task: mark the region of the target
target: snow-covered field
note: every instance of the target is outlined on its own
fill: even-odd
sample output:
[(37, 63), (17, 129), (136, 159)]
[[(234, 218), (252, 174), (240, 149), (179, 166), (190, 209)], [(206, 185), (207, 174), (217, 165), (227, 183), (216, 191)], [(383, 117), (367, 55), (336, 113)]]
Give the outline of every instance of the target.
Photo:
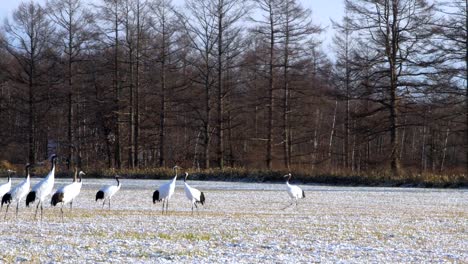
[[(26, 209), (21, 203), (19, 217), (15, 221), (13, 204), (6, 221), (2, 219), (6, 208), (2, 209), (0, 229), (0, 262), (31, 262), (92, 263), (101, 262), (124, 263), (312, 263), (316, 262), (333, 263), (404, 263), (443, 262), (468, 263), (468, 190), (456, 190), (393, 188), (335, 187), (303, 185), (306, 195), (297, 208), (282, 209), (289, 203), (284, 184), (231, 183), (189, 181), (191, 185), (205, 192), (207, 203), (197, 214), (191, 217), (190, 205), (183, 192), (183, 181), (178, 181), (175, 194), (169, 205), (170, 215), (161, 215), (161, 204), (152, 205), (152, 194), (157, 185), (167, 181), (141, 180), (122, 180), (122, 190), (113, 197), (112, 210), (101, 210), (102, 203), (94, 203), (95, 192), (104, 184), (115, 184), (112, 180), (84, 179), (83, 189), (71, 212), (66, 207), (64, 224), (60, 221), (60, 208), (51, 208), (47, 203), (44, 222), (33, 221), (35, 207)], [(62, 186), (65, 180), (58, 180), (56, 187)], [(14, 179), (13, 184), (17, 183), (20, 179)]]

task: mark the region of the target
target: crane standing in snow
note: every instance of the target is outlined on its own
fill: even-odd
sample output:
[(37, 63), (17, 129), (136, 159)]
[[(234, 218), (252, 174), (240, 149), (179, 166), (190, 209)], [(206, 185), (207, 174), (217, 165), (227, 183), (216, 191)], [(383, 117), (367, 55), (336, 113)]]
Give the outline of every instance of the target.
[(37, 212), (40, 205), (41, 211), (41, 222), (43, 218), (43, 203), (46, 197), (51, 193), (54, 186), (57, 156), (55, 154), (51, 156), (51, 169), (47, 176), (42, 180), (36, 184), (28, 194), (26, 198), (26, 205), (27, 207), (37, 199), (39, 200), (36, 208), (35, 215), (35, 220), (37, 217)]
[(177, 172), (178, 167), (177, 165), (172, 168), (174, 169), (176, 174), (174, 178), (171, 181), (164, 184), (159, 187), (153, 194), (153, 201), (154, 205), (157, 202), (163, 201), (162, 208), (162, 214), (164, 214), (164, 207), (166, 204), (166, 213), (167, 215), (168, 208), (168, 204), (170, 199), (174, 193), (175, 189), (176, 180), (178, 175)]
[(204, 205), (205, 202), (205, 198), (204, 193), (195, 188), (192, 187), (187, 184), (186, 181), (188, 177), (188, 173), (186, 172), (185, 171), (184, 184), (184, 188), (187, 199), (191, 202), (192, 208), (191, 206), (192, 211), (192, 215), (193, 215), (194, 205), (196, 208), (198, 213), (198, 208), (197, 203)]
[(121, 184), (119, 180), (119, 175), (115, 175), (115, 180), (117, 181), (117, 185), (110, 185), (102, 187), (96, 194), (96, 201), (97, 201), (102, 198), (103, 202), (102, 208), (104, 208), (105, 202), (107, 198), (108, 202), (109, 208), (110, 211), (111, 205), (111, 200), (112, 196), (116, 194), (120, 189), (121, 188)]
[(16, 213), (16, 219), (18, 215), (19, 205), (19, 204), (24, 197), (26, 196), (29, 191), (30, 187), (30, 174), (29, 172), (30, 164), (28, 163), (25, 168), (26, 174), (26, 178), (18, 185), (9, 192), (5, 194), (2, 198), (1, 207), (3, 207), (3, 204), (7, 204), (7, 206), (4, 219), (6, 219), (8, 209), (12, 201), (14, 200), (17, 202)]
[(1, 198), (7, 193), (11, 190), (11, 175), (15, 172), (11, 170), (7, 170), (8, 176), (8, 178), (7, 183), (0, 185), (0, 198)]
[(284, 175), (284, 178), (288, 177), (287, 182), (286, 180), (287, 191), (289, 195), (293, 200), (290, 205), (289, 205), (282, 209), (284, 209), (288, 208), (288, 207), (293, 205), (295, 202), (295, 204), (297, 208), (298, 199), (305, 198), (305, 194), (303, 190), (299, 187), (296, 185), (290, 185), (289, 182), (292, 176), (291, 173), (286, 174), (288, 175)]
[(76, 166), (75, 169), (74, 178), (72, 183), (64, 186), (57, 190), (53, 195), (51, 199), (51, 205), (55, 207), (58, 203), (62, 203), (61, 209), (61, 213), (62, 223), (63, 221), (63, 206), (67, 204), (68, 203), (70, 203), (70, 211), (72, 211), (72, 207), (74, 199), (79, 195), (82, 185), (82, 176), (86, 174), (85, 173), (81, 171), (78, 174), (78, 170)]

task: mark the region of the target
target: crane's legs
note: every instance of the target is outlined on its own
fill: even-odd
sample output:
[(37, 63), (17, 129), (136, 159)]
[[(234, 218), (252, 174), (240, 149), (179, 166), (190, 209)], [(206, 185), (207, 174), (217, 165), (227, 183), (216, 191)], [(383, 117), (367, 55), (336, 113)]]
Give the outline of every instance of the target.
[(110, 211), (111, 207), (111, 199), (109, 198), (108, 202), (109, 208), (108, 208)]
[(168, 210), (169, 198), (166, 202), (166, 216), (168, 214)]
[(8, 209), (10, 205), (10, 203), (8, 203), (6, 208), (5, 217), (4, 215), (4, 220), (6, 220)]
[(103, 199), (103, 203), (102, 208), (103, 209), (105, 205), (105, 199)]
[(73, 201), (71, 201), (70, 204), (70, 212), (72, 212), (72, 207)]
[(284, 210), (294, 205), (294, 201), (293, 200), (290, 204), (283, 208), (281, 209)]
[(61, 215), (62, 223), (64, 222), (63, 211), (63, 205), (62, 203), (61, 211)]
[(164, 214), (164, 206), (166, 201), (164, 200), (166, 199), (163, 199), (162, 208), (162, 214)]
[(37, 219), (37, 215), (40, 203), (40, 201), (39, 201), (36, 207), (34, 219), (36, 220)]
[(41, 207), (41, 223), (43, 219), (43, 206), (42, 202), (40, 202), (41, 206), (40, 209)]
[(18, 201), (16, 209), (16, 220), (18, 217), (19, 203)]
[(199, 214), (199, 209), (196, 202), (194, 203), (197, 213), (198, 216)]

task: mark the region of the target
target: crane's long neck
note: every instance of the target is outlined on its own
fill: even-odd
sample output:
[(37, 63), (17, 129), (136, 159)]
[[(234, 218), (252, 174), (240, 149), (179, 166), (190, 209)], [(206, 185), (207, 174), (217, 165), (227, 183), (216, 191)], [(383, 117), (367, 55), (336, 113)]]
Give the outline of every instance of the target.
[(291, 177), (292, 176), (288, 176), (287, 180), (286, 181), (286, 185), (289, 186), (290, 186), (289, 181)]
[(55, 172), (56, 159), (54, 156), (51, 161), (51, 170), (50, 168), (51, 172), (53, 169)]
[(119, 189), (121, 185), (119, 180), (116, 176), (115, 180), (117, 181), (117, 187), (119, 187)]

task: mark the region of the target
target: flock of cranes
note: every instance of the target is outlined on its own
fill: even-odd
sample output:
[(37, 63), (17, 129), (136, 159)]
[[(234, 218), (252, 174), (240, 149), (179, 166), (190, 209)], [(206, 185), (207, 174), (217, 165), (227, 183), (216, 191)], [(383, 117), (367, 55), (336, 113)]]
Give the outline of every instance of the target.
[[(18, 216), (19, 204), (26, 196), (26, 207), (28, 207), (37, 200), (37, 202), (34, 219), (37, 219), (37, 214), (40, 206), (41, 214), (41, 222), (43, 218), (43, 204), (45, 200), (52, 192), (54, 186), (57, 157), (56, 155), (51, 155), (51, 168), (47, 176), (36, 184), (30, 189), (30, 164), (26, 164), (25, 169), (25, 179), (12, 189), (11, 186), (11, 175), (15, 172), (8, 169), (8, 179), (7, 183), (0, 185), (1, 209), (6, 203), (6, 210), (4, 219), (6, 219), (9, 207), (14, 202), (16, 202), (16, 217)], [(51, 198), (51, 205), (54, 206), (61, 204), (61, 218), (63, 222), (63, 207), (69, 203), (71, 212), (74, 199), (79, 195), (82, 185), (82, 176), (86, 175), (83, 171), (79, 171), (75, 166), (73, 182), (58, 189), (53, 194)], [(172, 180), (158, 187), (153, 194), (153, 203), (162, 202), (162, 215), (164, 211), (168, 212), (169, 201), (175, 192), (175, 188), (179, 166), (174, 166), (175, 176)], [(188, 173), (185, 171), (184, 184), (184, 191), (187, 198), (191, 204), (192, 216), (194, 212), (194, 207), (198, 210), (198, 204), (205, 205), (205, 196), (203, 192), (191, 186), (187, 183)], [(118, 174), (115, 177), (117, 184), (104, 186), (96, 194), (96, 201), (103, 199), (102, 209), (107, 202), (110, 211), (112, 197), (120, 190), (121, 186)], [(289, 174), (285, 175), (286, 181), (287, 191), (292, 201), (290, 205), (286, 206), (284, 209), (295, 204), (297, 206), (298, 199), (305, 198), (305, 192), (298, 186), (288, 184), (292, 176), (290, 172)]]

